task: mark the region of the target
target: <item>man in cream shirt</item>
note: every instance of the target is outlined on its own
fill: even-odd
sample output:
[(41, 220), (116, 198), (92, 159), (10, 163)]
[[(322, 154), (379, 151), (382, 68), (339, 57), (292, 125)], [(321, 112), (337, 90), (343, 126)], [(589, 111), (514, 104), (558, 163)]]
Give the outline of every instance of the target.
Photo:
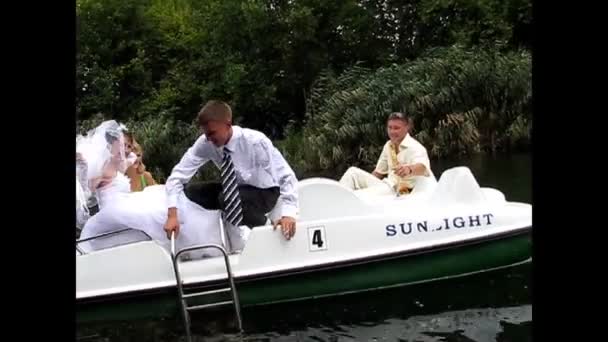
[(356, 167), (350, 167), (342, 177), (340, 183), (354, 190), (365, 189), (375, 187), (386, 188), (386, 183), (401, 194), (406, 194), (412, 191), (415, 186), (418, 177), (434, 177), (430, 166), (430, 162), (426, 148), (410, 135), (411, 119), (402, 113), (396, 112), (390, 114), (387, 120), (387, 131), (389, 139), (383, 148), (375, 169), (371, 174)]

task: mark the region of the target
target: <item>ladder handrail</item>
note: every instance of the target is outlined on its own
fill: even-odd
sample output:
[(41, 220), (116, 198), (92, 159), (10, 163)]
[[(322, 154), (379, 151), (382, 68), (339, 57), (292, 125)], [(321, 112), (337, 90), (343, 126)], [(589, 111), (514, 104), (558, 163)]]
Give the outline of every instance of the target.
[(171, 254), (175, 276), (176, 278), (180, 303), (182, 307), (182, 313), (187, 335), (187, 340), (191, 342), (190, 323), (187, 304), (184, 298), (183, 284), (179, 270), (179, 256), (183, 253), (202, 249), (211, 248), (218, 249), (223, 255), (232, 296), (232, 303), (234, 304), (239, 332), (242, 332), (242, 322), (240, 310), (240, 305), (234, 282), (233, 276), (228, 254), (224, 247), (216, 244), (197, 245), (184, 248), (176, 252), (175, 241), (175, 234), (174, 230), (171, 234)]

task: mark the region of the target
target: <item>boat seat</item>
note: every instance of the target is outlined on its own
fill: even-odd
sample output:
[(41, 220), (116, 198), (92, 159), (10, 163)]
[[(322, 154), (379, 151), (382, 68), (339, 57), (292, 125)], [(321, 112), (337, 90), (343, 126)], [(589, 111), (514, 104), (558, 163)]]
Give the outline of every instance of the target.
[(334, 217), (357, 216), (363, 213), (368, 213), (372, 207), (356, 195), (354, 191), (345, 187), (335, 180), (324, 178), (309, 178), (298, 182), (299, 208), (300, 206), (299, 217), (300, 220), (313, 220), (330, 218)]
[(436, 189), (438, 181), (433, 175), (431, 176), (415, 176), (415, 186), (411, 194), (427, 193), (431, 193)]
[[(442, 206), (456, 204), (481, 204), (486, 202), (487, 198), (469, 168), (464, 166), (459, 166), (447, 170), (443, 172), (430, 198), (431, 205)], [(494, 192), (492, 197), (497, 197)]]

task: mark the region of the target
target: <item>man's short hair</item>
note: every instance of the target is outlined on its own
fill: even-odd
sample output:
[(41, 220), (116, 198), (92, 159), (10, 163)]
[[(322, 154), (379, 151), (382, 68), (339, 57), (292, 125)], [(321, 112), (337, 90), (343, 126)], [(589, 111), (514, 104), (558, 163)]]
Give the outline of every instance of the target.
[(400, 112), (394, 112), (390, 113), (387, 119), (387, 121), (390, 120), (400, 120), (404, 122), (408, 125), (411, 125), (412, 121), (411, 117), (410, 117), (404, 113)]
[(209, 100), (198, 113), (198, 121), (199, 125), (204, 126), (210, 121), (225, 121), (232, 122), (232, 112), (230, 106), (226, 103), (222, 101), (216, 100)]
[(407, 126), (408, 131), (411, 132), (414, 130), (414, 124), (412, 118), (408, 115), (402, 112), (393, 112), (391, 113), (390, 113), (387, 119), (387, 123), (390, 120), (400, 120), (406, 124)]

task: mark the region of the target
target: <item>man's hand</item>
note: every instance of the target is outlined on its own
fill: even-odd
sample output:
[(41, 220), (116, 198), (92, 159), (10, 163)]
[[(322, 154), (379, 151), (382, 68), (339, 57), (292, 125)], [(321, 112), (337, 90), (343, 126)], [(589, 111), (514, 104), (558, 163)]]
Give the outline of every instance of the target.
[(164, 226), (164, 229), (167, 235), (167, 239), (171, 239), (171, 233), (175, 231), (175, 233), (176, 238), (179, 233), (179, 222), (177, 216), (177, 212), (176, 208), (170, 208), (169, 211), (168, 218)]
[(401, 165), (395, 168), (395, 172), (398, 176), (403, 177), (409, 176), (413, 175), (414, 171), (411, 165)]
[(176, 238), (179, 232), (179, 223), (177, 217), (169, 217), (167, 220), (165, 226), (164, 224), (164, 229), (167, 235), (167, 239), (171, 239), (171, 234), (174, 230)]
[(383, 174), (375, 170), (373, 170), (372, 172), (372, 176), (373, 175), (379, 179), (382, 180), (386, 175), (387, 174)]
[(276, 230), (277, 226), (281, 226), (281, 229), (283, 234), (287, 240), (289, 240), (294, 236), (296, 228), (295, 219), (291, 217), (285, 216), (284, 216), (276, 222), (274, 224), (274, 230)]

